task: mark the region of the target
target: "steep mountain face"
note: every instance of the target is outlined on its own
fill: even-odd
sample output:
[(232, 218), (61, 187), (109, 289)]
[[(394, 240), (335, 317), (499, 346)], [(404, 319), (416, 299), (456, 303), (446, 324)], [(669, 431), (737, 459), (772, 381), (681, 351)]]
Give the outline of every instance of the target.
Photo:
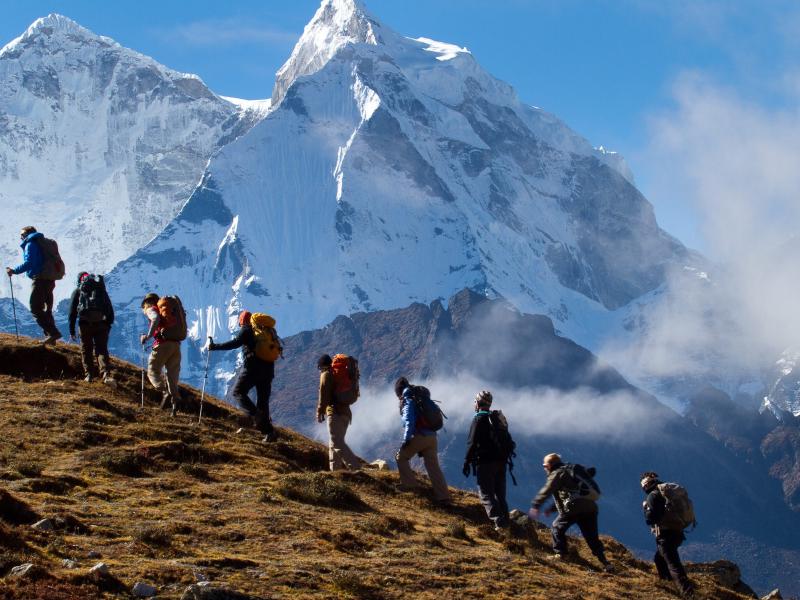
[[(522, 314), (500, 301), (490, 301), (466, 289), (449, 300), (446, 309), (439, 303), (340, 317), (326, 327), (286, 338), (286, 359), (278, 363), (273, 398), (273, 416), (277, 422), (325, 439), (324, 429), (314, 421), (318, 373), (315, 362), (322, 353), (346, 352), (358, 357), (362, 378), (362, 397), (354, 407), (354, 421), (348, 436), (354, 448), (367, 458), (391, 459), (400, 443), (402, 429), (391, 384), (400, 374), (427, 384), (449, 418), (439, 442), (449, 483), (466, 487), (475, 483), (462, 477), (461, 468), (474, 395), (481, 389), (492, 390), (496, 408), (504, 410), (518, 446), (515, 472), (520, 485), (508, 489), (513, 505), (525, 508), (544, 478), (540, 465), (541, 456), (555, 450), (572, 460), (596, 466), (603, 494), (600, 518), (603, 530), (648, 554), (653, 542), (641, 516), (642, 494), (638, 487), (638, 474), (651, 468), (689, 488), (701, 526), (689, 535), (689, 553), (700, 561), (735, 555), (748, 579), (761, 588), (779, 581), (783, 590), (798, 592), (794, 565), (800, 557), (800, 514), (793, 513), (783, 504), (781, 485), (769, 476), (763, 462), (730, 449), (629, 382), (583, 347), (557, 335), (547, 317)], [(785, 438), (774, 452), (797, 452), (797, 443)], [(692, 418), (700, 419), (700, 410), (696, 408)], [(709, 392), (706, 403), (715, 401)]]
[(466, 49), (425, 39), (406, 39), (379, 23), (355, 0), (325, 0), (277, 77), (272, 112), (264, 121), (213, 157), (203, 179), (177, 218), (152, 242), (113, 272), (115, 300), (132, 307), (151, 282), (169, 280), (169, 290), (181, 293), (191, 310), (197, 340), (230, 328), (240, 307), (269, 309), (284, 334), (324, 325), (340, 314), (391, 308), (448, 297), (465, 286), (488, 296), (502, 296), (522, 310), (550, 315), (559, 331), (592, 348), (622, 321), (618, 308), (663, 284), (666, 271), (697, 259), (657, 226), (651, 206), (629, 181), (627, 170), (617, 156), (594, 148), (555, 117), (521, 102), (510, 87), (485, 73)]
[[(64, 16), (52, 14), (33, 23), (24, 34), (0, 49), (0, 204), (13, 210), (0, 225), (0, 257), (4, 264), (19, 264), (18, 230), (29, 223), (57, 240), (71, 276), (83, 269), (104, 273), (148, 242), (170, 222), (195, 187), (211, 154), (246, 131), (262, 116), (268, 103), (244, 107), (214, 95), (197, 76), (176, 72), (103, 36), (97, 36)], [(56, 292), (62, 297), (68, 291), (60, 286)], [(0, 295), (8, 296), (8, 289), (2, 288)]]

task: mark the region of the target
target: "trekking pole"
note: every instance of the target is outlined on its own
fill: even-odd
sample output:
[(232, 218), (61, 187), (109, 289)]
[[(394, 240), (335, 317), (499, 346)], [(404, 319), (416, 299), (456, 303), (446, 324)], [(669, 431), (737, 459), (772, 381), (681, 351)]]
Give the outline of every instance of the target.
[(12, 307), (15, 329), (16, 341), (19, 342), (19, 335), (17, 318), (12, 279), (12, 277), (9, 273), (8, 277), (11, 294)]
[(144, 409), (144, 399), (145, 377), (145, 346), (143, 343), (141, 346), (141, 361), (140, 359), (141, 367), (141, 409)]
[[(204, 397), (208, 376), (210, 356), (210, 350), (207, 349), (207, 358), (205, 368), (204, 378), (201, 392), (200, 405), (199, 412), (198, 425), (201, 423), (203, 410), (203, 405)], [(208, 340), (209, 346), (213, 342), (213, 338), (209, 335)]]

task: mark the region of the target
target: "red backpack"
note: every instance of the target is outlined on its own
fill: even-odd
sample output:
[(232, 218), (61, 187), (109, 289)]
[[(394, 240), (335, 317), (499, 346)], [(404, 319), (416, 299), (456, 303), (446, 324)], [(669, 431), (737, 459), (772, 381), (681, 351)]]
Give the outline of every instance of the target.
[(335, 401), (342, 404), (351, 405), (357, 401), (360, 393), (359, 384), (359, 379), (360, 375), (358, 365), (358, 361), (353, 357), (343, 354), (336, 354), (333, 359), (331, 370), (334, 380)]

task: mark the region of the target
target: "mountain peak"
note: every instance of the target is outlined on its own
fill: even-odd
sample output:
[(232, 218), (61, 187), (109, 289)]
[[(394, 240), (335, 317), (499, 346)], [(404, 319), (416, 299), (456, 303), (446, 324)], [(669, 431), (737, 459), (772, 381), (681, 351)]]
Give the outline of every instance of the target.
[(299, 77), (311, 74), (321, 69), (340, 48), (349, 43), (359, 43), (375, 45), (382, 43), (385, 29), (376, 19), (369, 14), (361, 0), (322, 0), (320, 7), (305, 28), (303, 34), (295, 46), (291, 55), (284, 65), (278, 70), (272, 98), (273, 107), (280, 102), (289, 86)]
[(0, 56), (21, 46), (25, 47), (41, 36), (48, 37), (68, 37), (83, 43), (90, 40), (101, 40), (109, 44), (116, 44), (111, 39), (100, 36), (87, 29), (68, 17), (55, 13), (51, 13), (45, 17), (38, 18), (30, 25), (22, 35), (10, 42), (0, 50)]

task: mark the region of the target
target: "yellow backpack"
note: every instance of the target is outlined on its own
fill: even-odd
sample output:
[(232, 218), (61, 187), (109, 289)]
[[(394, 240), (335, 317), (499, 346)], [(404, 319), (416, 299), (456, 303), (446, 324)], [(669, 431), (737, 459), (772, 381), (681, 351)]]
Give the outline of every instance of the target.
[(277, 334), (275, 328), (276, 323), (275, 319), (268, 315), (263, 313), (253, 313), (250, 319), (250, 323), (253, 330), (256, 342), (255, 353), (259, 359), (269, 362), (275, 362), (278, 358), (282, 356), (282, 348), (280, 339)]

